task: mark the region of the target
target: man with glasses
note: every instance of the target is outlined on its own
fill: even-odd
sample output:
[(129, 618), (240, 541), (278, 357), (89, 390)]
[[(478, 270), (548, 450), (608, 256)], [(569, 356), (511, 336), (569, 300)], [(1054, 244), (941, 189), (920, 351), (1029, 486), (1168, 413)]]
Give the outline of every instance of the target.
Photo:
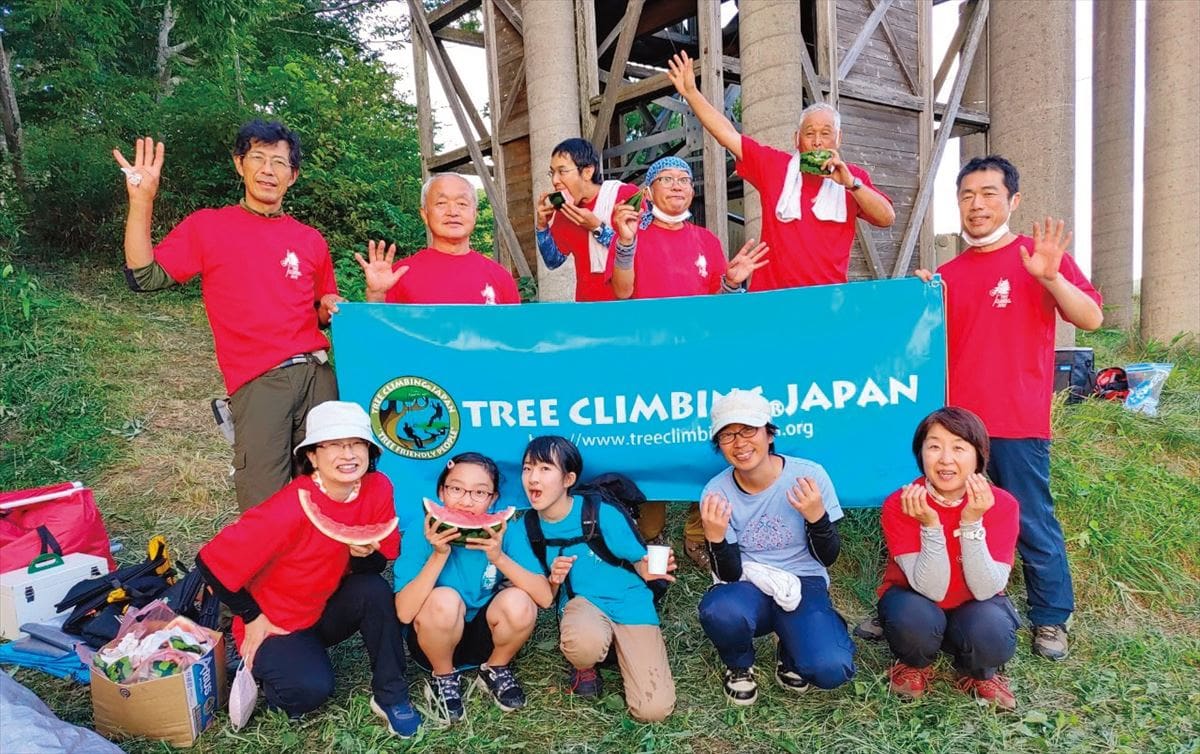
[(610, 245), (614, 236), (611, 221), (613, 210), (638, 192), (636, 186), (615, 180), (603, 181), (600, 174), (600, 155), (591, 143), (581, 138), (571, 138), (560, 143), (553, 149), (548, 175), (555, 190), (539, 196), (535, 224), (537, 246), (545, 264), (551, 270), (558, 268), (570, 258), (574, 259), (576, 282), (575, 301), (611, 301), (614, 297), (606, 277)]
[[(812, 104), (802, 112), (794, 140), (795, 152), (790, 154), (762, 144), (743, 134), (701, 94), (696, 85), (692, 62), (685, 51), (670, 59), (668, 76), (706, 130), (735, 156), (737, 172), (759, 191), (762, 208), (762, 239), (774, 250), (772, 264), (756, 277), (751, 286), (755, 291), (847, 282), (849, 258), (858, 216), (877, 227), (890, 227), (896, 217), (889, 198), (873, 186), (867, 170), (844, 161), (838, 152), (841, 136), (839, 113), (827, 103)], [(803, 172), (801, 154), (820, 151), (828, 152), (819, 166), (820, 174)]]
[(183, 284), (199, 274), (218, 364), (230, 397), (229, 404), (235, 426), (233, 474), (238, 506), (244, 512), (275, 493), (293, 478), (292, 450), (303, 438), (306, 413), (316, 404), (337, 398), (336, 382), (326, 354), (330, 343), (320, 328), (327, 325), (340, 300), (328, 246), (321, 233), (282, 212), (283, 197), (298, 177), (301, 155), (299, 137), (280, 123), (255, 120), (242, 126), (235, 140), (232, 162), (245, 187), (239, 204), (191, 213), (155, 247), (151, 237), (152, 211), (164, 161), (165, 145), (148, 137), (137, 139), (132, 165), (116, 148), (112, 153), (125, 175), (129, 203), (124, 242), (126, 280), (133, 291), (146, 292)]

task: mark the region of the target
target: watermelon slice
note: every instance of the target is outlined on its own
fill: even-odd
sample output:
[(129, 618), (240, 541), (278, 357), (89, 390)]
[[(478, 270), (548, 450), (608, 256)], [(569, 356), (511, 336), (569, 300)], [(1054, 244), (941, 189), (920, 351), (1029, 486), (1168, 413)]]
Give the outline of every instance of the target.
[(833, 153), (829, 150), (816, 150), (800, 153), (800, 170), (806, 173), (825, 176), (830, 174), (822, 168), (823, 164), (833, 157)]
[(312, 500), (308, 491), (301, 489), (297, 493), (303, 511), (311, 523), (323, 534), (331, 539), (347, 545), (364, 546), (378, 542), (389, 535), (398, 525), (398, 518), (394, 517), (387, 521), (373, 524), (349, 525), (334, 520), (323, 514)]
[(422, 498), (427, 516), (437, 521), (439, 532), (452, 528), (457, 528), (461, 535), (449, 544), (457, 546), (465, 546), (467, 538), (487, 538), (486, 530), (498, 531), (501, 526), (514, 515), (516, 509), (512, 506), (494, 513), (474, 514), (464, 511), (450, 509), (429, 498)]

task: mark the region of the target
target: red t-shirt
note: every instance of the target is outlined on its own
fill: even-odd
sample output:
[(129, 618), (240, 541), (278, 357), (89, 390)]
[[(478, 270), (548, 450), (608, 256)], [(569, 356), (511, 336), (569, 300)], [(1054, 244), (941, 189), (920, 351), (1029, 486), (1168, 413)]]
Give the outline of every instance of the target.
[[(1053, 388), (1056, 302), (1051, 294), (1024, 269), (1019, 250), (1022, 243), (1031, 254), (1035, 244), (1029, 236), (1019, 236), (1013, 243), (988, 253), (970, 248), (937, 269), (946, 283), (948, 347), (949, 404), (969, 409), (980, 416), (992, 438), (1050, 438), (1050, 407)], [(1083, 274), (1070, 255), (1063, 256), (1059, 272), (1099, 304), (1102, 298)]]
[[(885, 500), (881, 513), (882, 532), (888, 551), (888, 558), (878, 595), (882, 596), (892, 585), (910, 588), (903, 571), (895, 560), (899, 556), (921, 552), (920, 521), (903, 513), (900, 502), (902, 490), (897, 490)], [(982, 521), (989, 553), (994, 561), (1012, 566), (1019, 528), (1019, 510), (1017, 500), (1002, 488), (990, 485), (996, 503), (983, 515)], [(961, 540), (953, 534), (958, 527), (964, 503), (952, 508), (944, 507), (927, 494), (928, 505), (938, 513), (945, 535), (950, 567), (950, 579), (945, 598), (936, 604), (943, 609), (952, 609), (974, 598), (966, 584), (961, 561)], [(913, 483), (922, 484), (925, 480), (919, 477)]]
[(397, 262), (392, 269), (407, 265), (410, 270), (387, 292), (385, 300), (389, 303), (424, 304), (519, 304), (520, 298), (516, 284), (511, 274), (503, 266), (473, 250), (463, 254), (450, 254), (431, 248), (425, 248)]
[[(574, 258), (576, 281), (575, 300), (580, 302), (589, 301), (615, 301), (615, 296), (608, 282), (610, 278), (606, 273), (591, 273), (589, 242), (591, 236), (589, 231), (565, 218), (560, 219), (556, 212), (550, 220), (549, 228), (556, 245), (561, 253)], [(624, 184), (618, 189), (616, 202), (620, 202), (629, 198), (638, 191), (638, 187), (631, 184)], [(594, 211), (598, 195), (581, 206), (590, 211)], [(607, 218), (600, 218), (607, 225), (611, 226), (611, 217)]]
[[(841, 223), (819, 220), (812, 214), (812, 205), (825, 178), (802, 173), (801, 203), (802, 217), (784, 224), (776, 218), (775, 210), (784, 187), (791, 154), (758, 143), (750, 137), (741, 136), (742, 160), (736, 162), (736, 171), (759, 191), (762, 210), (762, 240), (770, 247), (768, 264), (754, 273), (750, 289), (756, 291), (847, 282), (849, 258), (855, 234), (855, 221), (862, 211), (850, 191), (846, 191), (846, 221)], [(848, 164), (851, 173), (861, 179), (865, 186), (877, 191), (866, 170), (856, 165)]]
[[(635, 283), (631, 299), (642, 299), (700, 295), (717, 293), (721, 287), (721, 279), (727, 269), (727, 261), (718, 239), (709, 230), (686, 221), (681, 229), (670, 230), (653, 223), (637, 233), (637, 245), (634, 260)], [(607, 279), (611, 280), (615, 255), (615, 243), (609, 255)]]
[[(395, 514), (392, 485), (385, 475), (374, 472), (364, 475), (357, 498), (347, 504), (333, 500), (319, 490), (309, 475), (300, 476), (262, 503), (243, 513), (200, 549), (199, 558), (226, 588), (235, 592), (246, 588), (272, 624), (289, 631), (303, 630), (315, 624), (349, 568), (349, 547), (322, 534), (309, 520), (300, 505), (297, 492), (304, 488), (323, 515), (348, 526), (388, 522)], [(399, 555), (400, 533), (395, 529), (379, 544), (379, 552), (390, 561)], [(233, 632), (240, 646), (244, 631), (240, 618), (235, 618)]]
[(267, 219), (235, 205), (222, 208), (200, 210), (188, 216), (155, 247), (154, 258), (176, 282), (183, 283), (200, 274), (203, 299), (213, 335), (217, 361), (230, 394), (289, 357), (329, 347), (329, 341), (319, 328), (315, 304), (326, 294), (338, 292), (328, 246), (319, 232), (287, 215)]

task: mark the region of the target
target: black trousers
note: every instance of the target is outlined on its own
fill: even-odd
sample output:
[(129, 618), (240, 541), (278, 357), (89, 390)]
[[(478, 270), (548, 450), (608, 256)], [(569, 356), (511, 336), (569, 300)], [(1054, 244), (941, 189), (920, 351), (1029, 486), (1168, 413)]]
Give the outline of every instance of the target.
[(346, 576), (328, 602), (321, 617), (313, 627), (286, 635), (270, 637), (262, 643), (254, 660), (253, 675), (263, 689), (268, 706), (297, 717), (318, 707), (331, 696), (334, 689), (334, 671), (326, 649), (357, 633), (361, 633), (369, 656), (372, 672), (372, 691), (379, 705), (384, 707), (408, 701), (409, 697), (403, 641), (392, 590), (380, 574), (362, 573)]
[(999, 595), (983, 601), (970, 600), (955, 608), (946, 611), (920, 593), (894, 585), (879, 600), (878, 611), (885, 638), (897, 659), (907, 665), (919, 668), (927, 667), (935, 661), (940, 650), (949, 653), (957, 670), (979, 680), (991, 678), (999, 667), (1014, 656), (1019, 619), (1007, 596)]

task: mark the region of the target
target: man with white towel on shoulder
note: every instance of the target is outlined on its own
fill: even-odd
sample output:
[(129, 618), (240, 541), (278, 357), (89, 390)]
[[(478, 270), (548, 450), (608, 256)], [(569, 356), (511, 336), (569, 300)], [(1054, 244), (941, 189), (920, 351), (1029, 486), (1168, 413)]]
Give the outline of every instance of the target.
[[(771, 250), (772, 263), (754, 275), (749, 289), (755, 291), (846, 282), (850, 251), (855, 235), (855, 221), (859, 216), (876, 227), (889, 228), (896, 218), (890, 198), (874, 187), (866, 170), (843, 160), (838, 151), (841, 139), (840, 116), (834, 107), (820, 102), (803, 110), (794, 139), (795, 151), (790, 154), (762, 144), (739, 133), (735, 126), (698, 91), (692, 62), (685, 51), (669, 60), (669, 78), (707, 131), (735, 156), (737, 173), (758, 190), (762, 204), (762, 240)], [(800, 154), (827, 149), (831, 154), (822, 164), (825, 176), (802, 172)]]

